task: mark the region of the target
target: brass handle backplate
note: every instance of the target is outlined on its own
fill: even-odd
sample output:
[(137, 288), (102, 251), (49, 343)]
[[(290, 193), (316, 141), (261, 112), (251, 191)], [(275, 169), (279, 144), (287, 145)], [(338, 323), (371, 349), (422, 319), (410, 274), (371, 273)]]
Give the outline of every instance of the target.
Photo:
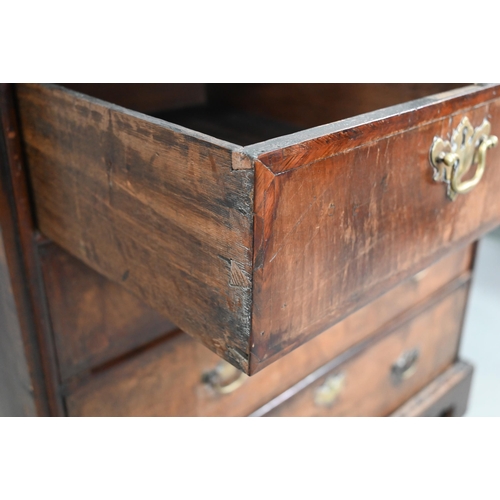
[(314, 401), (317, 406), (328, 407), (332, 405), (336, 401), (344, 386), (345, 380), (345, 375), (342, 373), (330, 376), (325, 380), (321, 386), (316, 389), (314, 396)]
[(415, 348), (408, 351), (405, 351), (394, 363), (391, 367), (391, 376), (395, 384), (398, 384), (405, 380), (409, 378), (416, 372), (417, 368), (417, 363), (420, 353), (419, 349)]
[[(447, 195), (453, 201), (458, 194), (463, 194), (472, 190), (480, 181), (484, 173), (486, 165), (486, 151), (498, 144), (497, 136), (490, 135), (491, 125), (485, 118), (480, 126), (474, 128), (466, 116), (453, 132), (450, 140), (444, 140), (439, 137), (435, 137), (430, 150), (430, 161), (434, 171), (434, 181), (443, 182), (447, 185)], [(473, 165), (477, 165), (474, 176), (468, 180), (462, 180)]]
[(207, 372), (202, 375), (202, 382), (208, 385), (216, 392), (222, 395), (231, 393), (238, 389), (246, 380), (248, 376), (236, 368), (225, 361), (221, 361), (215, 368)]

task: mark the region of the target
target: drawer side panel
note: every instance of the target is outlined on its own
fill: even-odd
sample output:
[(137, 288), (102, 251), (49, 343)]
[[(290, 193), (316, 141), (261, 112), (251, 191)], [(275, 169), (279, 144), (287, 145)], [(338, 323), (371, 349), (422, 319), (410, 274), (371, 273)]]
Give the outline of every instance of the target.
[(122, 285), (228, 361), (247, 372), (251, 293), (253, 174), (251, 170), (232, 170), (232, 145), (190, 131), (56, 86), (42, 85), (17, 85), (17, 97), (39, 228), (48, 237), (103, 275)]

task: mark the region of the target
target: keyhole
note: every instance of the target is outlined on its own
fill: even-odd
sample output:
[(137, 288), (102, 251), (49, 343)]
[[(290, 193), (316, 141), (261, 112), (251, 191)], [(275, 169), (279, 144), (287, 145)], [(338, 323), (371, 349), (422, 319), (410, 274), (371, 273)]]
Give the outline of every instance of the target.
[(466, 126), (463, 130), (463, 137), (462, 141), (465, 146), (466, 142), (467, 137), (468, 129)]

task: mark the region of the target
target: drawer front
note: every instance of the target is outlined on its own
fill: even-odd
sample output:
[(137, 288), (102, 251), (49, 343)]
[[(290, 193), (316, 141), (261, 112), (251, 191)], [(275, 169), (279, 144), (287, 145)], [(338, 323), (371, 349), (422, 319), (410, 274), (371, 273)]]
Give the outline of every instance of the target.
[(394, 417), (460, 417), (466, 412), (468, 403), (473, 373), (473, 367), (468, 363), (460, 361), (447, 370), (389, 416)]
[[(474, 190), (450, 200), (445, 183), (434, 181), (434, 170), (430, 162), (430, 151), (436, 137), (449, 140), (464, 118), (468, 118), (473, 127), (480, 127), (486, 118), (491, 124), (491, 134), (500, 135), (500, 103), (497, 86), (468, 92), (461, 90), (372, 113), (288, 136), (285, 140), (270, 141), (246, 148), (254, 156), (256, 181), (254, 271), (254, 300), (250, 372), (257, 371), (411, 275), (423, 269), (454, 247), (470, 241), (500, 223), (500, 146), (487, 149), (484, 175)], [(477, 144), (473, 143), (472, 152), (479, 150)], [(468, 174), (469, 179), (475, 171), (474, 165)]]
[(177, 329), (170, 321), (149, 307), (125, 289), (102, 276), (54, 244), (50, 243), (39, 246), (39, 253), (51, 325), (58, 361), (61, 379), (64, 381), (70, 377), (108, 362)]
[(39, 228), (43, 234), (101, 274), (124, 287), (185, 331), (199, 339), (222, 357), (247, 371), (251, 297), (253, 171), (233, 169), (233, 152), (238, 146), (53, 85), (17, 85), (17, 95), (22, 131)]
[(352, 346), (380, 332), (399, 315), (423, 302), (443, 295), (449, 287), (456, 288), (457, 284), (467, 278), (473, 248), (469, 247), (452, 254), (419, 275), (413, 277), (346, 319), (257, 374), (248, 378), (220, 359), (204, 347), (183, 334), (155, 346), (136, 356), (94, 376), (80, 387), (71, 391), (67, 399), (70, 415), (155, 415), (246, 416)]
[(218, 357), (185, 334), (181, 333), (99, 373), (94, 374), (91, 379), (77, 388), (70, 388), (66, 401), (68, 416), (198, 416), (198, 400), (202, 391), (210, 391), (209, 387), (202, 381), (203, 373), (214, 369), (220, 361)]
[(256, 413), (271, 416), (386, 416), (434, 379), (454, 362), (457, 351), (468, 285), (465, 285), (451, 295), (431, 307), (369, 347), (356, 357), (330, 370), (328, 366), (307, 378), (313, 382), (297, 392), (292, 388), (282, 396), (283, 402), (273, 408), (276, 402), (269, 403), (269, 412), (265, 407)]

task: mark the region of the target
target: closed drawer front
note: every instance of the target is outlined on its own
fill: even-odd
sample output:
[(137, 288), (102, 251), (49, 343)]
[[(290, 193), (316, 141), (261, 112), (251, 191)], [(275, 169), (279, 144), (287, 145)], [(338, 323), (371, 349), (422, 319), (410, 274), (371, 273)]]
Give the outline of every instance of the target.
[(181, 333), (169, 339), (138, 353), (129, 360), (125, 360), (101, 372), (95, 373), (88, 381), (84, 381), (76, 387), (67, 387), (66, 405), (69, 416), (202, 416), (199, 406), (204, 399), (219, 398), (218, 394), (213, 391), (209, 385), (203, 383), (203, 374), (214, 370), (221, 361), (217, 356), (185, 334)]
[(384, 330), (390, 324), (398, 321), (398, 315), (411, 314), (410, 310), (443, 295), (448, 288), (454, 288), (468, 278), (472, 246), (452, 254), (425, 271), (405, 282), (262, 371), (249, 378), (218, 357), (203, 346), (183, 334), (154, 345), (134, 356), (96, 374), (76, 387), (68, 387), (68, 408), (71, 415), (154, 415), (245, 416), (279, 395), (317, 369), (351, 347)]
[[(500, 148), (494, 148), (493, 134), (500, 134), (500, 103), (497, 86), (469, 86), (428, 98), (429, 86), (412, 86), (417, 101), (312, 128), (301, 130), (361, 111), (356, 105), (351, 109), (338, 86), (283, 87), (287, 99), (272, 101), (265, 85), (257, 93), (236, 85), (224, 90), (227, 100), (213, 86), (194, 96), (207, 104), (200, 115), (176, 113), (160, 116), (211, 133), (214, 137), (54, 86), (19, 85), (16, 92), (40, 231), (94, 269), (124, 287), (222, 357), (252, 375), (454, 250), (467, 244), (500, 222)], [(451, 197), (449, 186), (466, 186), (457, 177), (442, 183), (443, 176), (458, 176), (472, 157), (484, 175), (473, 191)], [(438, 167), (431, 166), (431, 149), (437, 137), (442, 140)], [(374, 85), (369, 110), (388, 103)], [(405, 102), (409, 86), (393, 86), (394, 102)], [(252, 97), (255, 115), (239, 118), (248, 108), (248, 96)], [(255, 133), (237, 135), (238, 126)], [(475, 177), (476, 165), (462, 179)], [(309, 109), (301, 121), (300, 108)], [(491, 131), (482, 123), (488, 118)], [(458, 144), (446, 146), (448, 139)]]
[(333, 368), (325, 367), (309, 377), (302, 383), (258, 411), (255, 415), (280, 416), (384, 416), (391, 413), (435, 378), (453, 363), (456, 356), (467, 291), (467, 284), (451, 295), (434, 305), (369, 347), (356, 357)]
[(463, 361), (459, 361), (434, 380), (417, 394), (395, 411), (390, 417), (458, 417), (463, 416), (467, 408), (473, 372), (473, 367), (469, 364)]

